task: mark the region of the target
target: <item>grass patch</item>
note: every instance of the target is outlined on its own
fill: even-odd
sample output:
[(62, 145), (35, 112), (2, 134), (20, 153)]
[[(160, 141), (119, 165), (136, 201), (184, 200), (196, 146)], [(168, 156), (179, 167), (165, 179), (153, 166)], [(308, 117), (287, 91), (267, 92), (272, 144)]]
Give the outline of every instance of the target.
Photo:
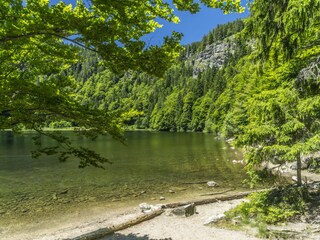
[(245, 229), (249, 227), (253, 227), (257, 229), (260, 236), (267, 236), (268, 234), (266, 228), (268, 224), (277, 224), (286, 222), (293, 217), (304, 212), (306, 208), (306, 202), (308, 201), (309, 197), (307, 188), (303, 187), (289, 186), (281, 187), (267, 191), (252, 194), (247, 197), (248, 201), (241, 204), (225, 213), (227, 217), (218, 225), (223, 225), (235, 229)]

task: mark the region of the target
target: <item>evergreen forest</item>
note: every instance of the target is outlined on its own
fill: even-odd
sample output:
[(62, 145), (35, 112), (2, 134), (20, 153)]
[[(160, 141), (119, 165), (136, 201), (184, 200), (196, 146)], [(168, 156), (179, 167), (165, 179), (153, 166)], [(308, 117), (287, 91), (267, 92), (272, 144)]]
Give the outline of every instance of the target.
[[(260, 50), (262, 44), (254, 38), (252, 31), (253, 17), (240, 20), (219, 26), (210, 32), (200, 41), (185, 46), (175, 64), (161, 77), (156, 77), (143, 72), (127, 71), (119, 75), (113, 73), (99, 64), (100, 59), (98, 55), (87, 51), (81, 51), (81, 60), (63, 73), (74, 76), (77, 83), (75, 94), (78, 101), (90, 108), (126, 115), (125, 124), (127, 129), (150, 129), (160, 131), (185, 131), (208, 132), (224, 138), (235, 138), (238, 145), (245, 148), (249, 166), (253, 166), (265, 161), (280, 163), (297, 160), (304, 154), (317, 151), (319, 147), (319, 120), (320, 114), (319, 89), (319, 46), (317, 42), (319, 33), (317, 28), (311, 27), (307, 30), (314, 33), (314, 38), (303, 39), (303, 46), (291, 46), (294, 53), (288, 57), (279, 53), (279, 49), (271, 49), (268, 57), (261, 56), (267, 52)], [(63, 123), (52, 123), (64, 127)], [(73, 123), (64, 123), (71, 127)]]
[[(36, 158), (42, 155), (54, 155), (61, 163), (71, 158), (79, 160), (79, 168), (90, 166), (104, 169), (109, 160), (80, 141), (74, 144), (72, 137), (80, 136), (93, 141), (102, 135), (107, 135), (122, 143), (126, 143), (124, 130), (137, 130), (177, 132), (204, 132), (203, 136), (219, 139), (231, 151), (237, 147), (243, 151), (244, 160), (226, 161), (230, 170), (243, 165), (234, 164), (244, 163), (248, 179), (243, 179), (247, 187), (252, 187), (261, 180), (275, 179), (270, 169), (281, 169), (293, 163), (296, 177), (290, 184), (275, 181), (273, 188), (250, 195), (250, 201), (244, 202), (224, 215), (219, 223), (232, 228), (253, 223), (264, 236), (272, 237), (271, 233), (266, 234), (266, 225), (287, 221), (300, 214), (305, 220), (313, 214), (319, 226), (320, 181), (309, 182), (303, 178), (302, 168), (320, 172), (320, 0), (248, 0), (246, 6), (250, 16), (214, 28), (199, 41), (184, 46), (180, 45), (183, 33), (173, 32), (158, 45), (148, 45), (143, 38), (162, 27), (158, 20), (179, 24), (179, 19), (174, 10), (196, 14), (204, 7), (220, 9), (225, 14), (245, 11), (242, 0), (179, 0), (165, 1), (161, 0), (121, 1), (105, 0), (75, 1), (71, 4), (46, 0), (0, 0), (0, 130), (16, 133), (32, 130), (32, 139), (37, 147), (28, 156)], [(80, 196), (69, 194), (73, 187), (49, 193), (40, 198), (45, 202), (51, 201), (55, 204), (65, 196), (72, 196), (71, 201), (59, 202), (65, 204), (71, 204)], [(121, 192), (139, 198), (147, 192), (143, 189), (139, 194), (125, 192), (131, 190), (127, 182), (132, 169), (122, 169), (127, 171)], [(27, 199), (38, 199), (7, 190), (6, 195), (16, 198), (19, 194), (18, 207)], [(115, 185), (101, 183), (94, 177), (101, 191), (107, 186), (116, 191)], [(10, 171), (2, 171), (11, 175), (5, 181), (18, 182)], [(13, 138), (5, 133), (3, 138), (10, 146)], [(179, 171), (179, 162), (172, 171), (170, 176), (176, 176)], [(216, 187), (216, 181), (205, 181), (206, 187)], [(33, 214), (28, 206), (18, 214)], [(74, 135), (68, 135), (60, 129), (71, 128)], [(147, 172), (155, 162), (148, 163), (143, 170)], [(131, 181), (143, 185), (146, 181), (136, 181), (132, 177)], [(0, 210), (0, 217), (10, 212)], [(77, 187), (82, 191), (82, 178)], [(47, 205), (40, 209), (45, 214)], [(6, 155), (3, 162), (10, 163)], [(12, 214), (19, 208), (13, 207)], [(177, 193), (170, 188), (170, 194)], [(268, 164), (268, 169), (260, 170)], [(167, 177), (167, 169), (162, 176)], [(225, 193), (233, 189), (223, 189)], [(166, 199), (162, 195), (158, 201)], [(0, 202), (0, 206), (10, 206)], [(302, 215), (309, 210), (310, 215)], [(189, 172), (181, 174), (188, 177)], [(210, 196), (218, 193), (211, 191)], [(19, 185), (24, 186), (24, 179)], [(167, 193), (169, 189), (160, 190)]]
[[(226, 123), (226, 118), (232, 118), (229, 112), (234, 106), (226, 91), (230, 88), (228, 79), (234, 75), (235, 66), (240, 59), (250, 54), (252, 48), (244, 39), (238, 36), (245, 26), (242, 20), (219, 26), (214, 29), (199, 42), (184, 46), (185, 49), (181, 52), (178, 61), (160, 78), (142, 72), (130, 71), (117, 75), (99, 65), (99, 56), (89, 51), (81, 51), (81, 60), (64, 73), (74, 76), (78, 85), (75, 91), (78, 100), (84, 105), (110, 112), (130, 113), (130, 118), (125, 120), (126, 127), (136, 129), (149, 129), (161, 131), (199, 131), (220, 133), (227, 137), (232, 137), (237, 130)], [(217, 46), (221, 48), (221, 59), (203, 59), (205, 54), (213, 54)], [(223, 107), (220, 101), (229, 103)]]

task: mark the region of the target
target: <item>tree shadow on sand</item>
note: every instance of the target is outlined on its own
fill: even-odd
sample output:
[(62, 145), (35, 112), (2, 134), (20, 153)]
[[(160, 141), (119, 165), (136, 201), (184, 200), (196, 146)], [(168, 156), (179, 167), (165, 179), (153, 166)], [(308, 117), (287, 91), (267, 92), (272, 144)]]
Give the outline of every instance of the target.
[(142, 236), (138, 236), (134, 234), (122, 235), (124, 234), (114, 233), (116, 234), (99, 239), (102, 240), (172, 240), (172, 238), (167, 238), (159, 239), (149, 238), (149, 236), (147, 235)]

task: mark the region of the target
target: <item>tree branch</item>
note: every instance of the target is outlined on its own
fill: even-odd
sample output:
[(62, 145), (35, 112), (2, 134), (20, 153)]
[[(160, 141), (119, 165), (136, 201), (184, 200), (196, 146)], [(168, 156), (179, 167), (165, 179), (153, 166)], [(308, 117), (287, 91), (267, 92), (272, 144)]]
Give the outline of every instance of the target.
[(54, 32), (31, 32), (33, 33), (29, 33), (12, 36), (7, 36), (3, 38), (0, 38), (0, 42), (5, 43), (9, 41), (12, 41), (17, 40), (23, 38), (29, 38), (34, 37), (40, 35), (48, 35), (57, 37), (73, 43), (74, 44), (91, 51), (98, 53), (98, 51), (83, 44), (77, 41), (65, 36), (59, 34)]

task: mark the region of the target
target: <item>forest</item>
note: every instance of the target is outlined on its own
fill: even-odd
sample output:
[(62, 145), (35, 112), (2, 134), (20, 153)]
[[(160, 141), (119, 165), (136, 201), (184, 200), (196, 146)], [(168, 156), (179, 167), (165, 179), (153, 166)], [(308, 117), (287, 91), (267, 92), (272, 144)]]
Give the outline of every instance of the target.
[[(93, 3), (91, 12), (84, 3), (79, 2), (75, 8), (62, 2), (51, 7), (48, 1), (35, 2), (31, 0), (25, 7), (21, 1), (7, 2), (4, 6), (1, 39), (1, 77), (6, 80), (1, 82), (1, 129), (9, 128), (19, 132), (23, 128), (36, 130), (42, 136), (44, 126), (57, 127), (79, 126), (81, 134), (93, 139), (99, 134), (109, 134), (120, 141), (124, 141), (121, 131), (123, 122), (130, 129), (152, 129), (162, 131), (204, 131), (228, 138), (235, 137), (238, 145), (247, 149), (249, 164), (275, 158), (280, 162), (298, 159), (304, 154), (316, 152), (319, 147), (318, 104), (318, 86), (319, 16), (317, 0), (306, 0), (301, 4), (293, 0), (287, 0), (283, 2), (265, 3), (258, 0), (248, 4), (251, 15), (246, 19), (220, 26), (210, 32), (199, 42), (184, 46), (179, 44), (182, 35), (176, 32), (164, 39), (163, 45), (146, 47), (144, 42), (138, 39), (160, 27), (153, 19), (159, 17), (172, 22), (179, 22), (170, 6), (164, 3), (149, 3), (145, 5), (115, 5), (110, 8), (99, 1)], [(81, 159), (81, 166), (97, 165), (105, 160), (87, 149), (76, 149), (64, 137), (52, 132), (44, 134), (58, 141), (56, 147), (42, 147), (34, 156), (44, 153), (57, 154), (62, 162), (75, 155)], [(239, 1), (202, 1), (206, 7), (221, 8), (225, 13), (244, 10)], [(199, 4), (174, 1), (178, 9), (195, 13), (201, 10)], [(142, 8), (132, 16), (118, 18), (125, 13), (124, 8)], [(113, 26), (120, 26), (111, 34), (107, 29)], [(153, 9), (152, 13), (145, 14), (146, 8)], [(19, 18), (23, 19), (16, 24), (15, 19)], [(131, 17), (140, 21), (127, 20)], [(36, 138), (36, 144), (42, 145)]]
[[(206, 132), (227, 139), (235, 139), (234, 143), (244, 149), (249, 177), (252, 184), (262, 181), (255, 168), (266, 161), (280, 166), (289, 162), (297, 162), (297, 184), (302, 186), (301, 161), (320, 150), (320, 91), (319, 82), (320, 76), (319, 11), (315, 11), (311, 19), (301, 19), (301, 26), (294, 19), (298, 7), (302, 18), (307, 8), (300, 6), (289, 6), (296, 1), (285, 1), (288, 5), (288, 12), (281, 12), (280, 2), (269, 4), (282, 13), (284, 18), (274, 18), (279, 12), (272, 13), (267, 20), (259, 17), (263, 9), (253, 9), (257, 12), (248, 18), (219, 26), (203, 37), (201, 41), (186, 45), (175, 63), (164, 73), (163, 77), (157, 77), (138, 71), (130, 71), (117, 75), (99, 65), (99, 56), (86, 51), (81, 51), (81, 60), (65, 73), (73, 75), (77, 82), (76, 97), (82, 104), (93, 108), (116, 113), (126, 113), (128, 117), (124, 121), (126, 129), (146, 129), (177, 132), (183, 131)], [(302, 189), (289, 187), (251, 196), (251, 203), (241, 205), (229, 213), (229, 221), (240, 215), (245, 219), (250, 219), (255, 213), (261, 223), (274, 223), (284, 221), (297, 214), (305, 211), (306, 202), (310, 201), (310, 196)], [(271, 25), (283, 25), (278, 34), (261, 37)], [(318, 168), (320, 160), (311, 157), (308, 164)], [(252, 6), (258, 8), (259, 0)], [(278, 200), (275, 195), (282, 196)]]
[[(319, 88), (318, 84), (319, 74), (319, 47), (317, 43), (318, 29), (312, 26), (307, 30), (314, 33), (315, 39), (310, 38), (301, 40), (305, 44), (301, 51), (301, 46), (289, 46), (296, 49), (292, 55), (287, 57), (277, 49), (270, 50), (268, 60), (258, 61), (265, 52), (260, 52), (255, 45), (259, 44), (249, 33), (254, 20), (250, 19), (240, 20), (219, 26), (203, 37), (201, 41), (185, 46), (176, 63), (166, 71), (163, 77), (155, 77), (142, 72), (128, 71), (120, 75), (115, 74), (99, 65), (99, 55), (86, 51), (81, 52), (82, 60), (72, 66), (65, 74), (74, 76), (78, 85), (75, 91), (77, 100), (88, 107), (118, 114), (126, 114), (125, 124), (127, 129), (151, 129), (159, 131), (195, 131), (212, 133), (225, 138), (236, 138), (237, 144), (246, 148), (249, 165), (255, 165), (265, 161), (273, 161), (278, 164), (299, 159), (302, 155), (317, 151), (319, 144)], [(71, 126), (71, 123), (53, 123), (62, 127)], [(221, 57), (208, 59), (209, 54)], [(215, 52), (219, 46), (221, 52)]]
[[(242, 57), (248, 55), (251, 50), (246, 44), (244, 39), (235, 37), (244, 27), (243, 21), (239, 20), (235, 22), (220, 26), (212, 31), (199, 42), (185, 46), (185, 50), (180, 55), (178, 62), (167, 71), (161, 79), (144, 73), (131, 71), (125, 73), (121, 75), (116, 75), (99, 66), (99, 56), (85, 50), (80, 54), (83, 60), (74, 65), (65, 73), (73, 75), (79, 85), (76, 90), (77, 99), (84, 105), (110, 112), (115, 111), (136, 113), (125, 122), (127, 126), (137, 129), (152, 129), (162, 131), (202, 131), (219, 133), (223, 127), (224, 115), (219, 119), (213, 116), (220, 115), (215, 107), (221, 104), (215, 103), (227, 87), (226, 73), (232, 71), (233, 65)], [(197, 64), (197, 59), (206, 48), (214, 47), (215, 43), (223, 43), (223, 55), (224, 61), (221, 66), (214, 59), (211, 66), (204, 64)], [(235, 133), (230, 130), (226, 130), (222, 133), (229, 137)], [(224, 111), (229, 111), (228, 106)], [(196, 69), (195, 64), (200, 65)]]
[[(160, 18), (173, 23), (180, 22), (170, 5), (162, 1), (123, 1), (122, 5), (113, 1), (92, 1), (91, 7), (80, 1), (73, 7), (62, 2), (52, 6), (45, 0), (37, 1), (3, 0), (0, 17), (0, 129), (20, 133), (27, 129), (36, 133), (33, 139), (38, 149), (32, 152), (34, 158), (44, 154), (57, 155), (61, 163), (75, 157), (80, 160), (79, 167), (94, 166), (102, 169), (108, 160), (85, 146), (77, 147), (59, 131), (46, 131), (46, 129), (72, 128), (81, 136), (94, 140), (100, 135), (111, 135), (115, 140), (125, 143), (124, 130), (141, 130), (183, 132), (206, 132), (219, 139), (229, 139), (233, 145), (243, 150), (249, 182), (252, 186), (263, 179), (259, 168), (262, 164), (269, 163), (280, 167), (289, 162), (296, 163), (296, 180), (295, 184), (252, 195), (250, 203), (244, 203), (227, 214), (226, 222), (240, 215), (244, 221), (256, 216), (258, 220), (267, 223), (278, 223), (305, 211), (309, 200), (316, 202), (319, 196), (309, 191), (307, 182), (302, 179), (301, 168), (307, 158), (307, 163), (319, 171), (320, 128), (320, 0), (285, 0), (271, 1), (255, 0), (248, 3), (249, 17), (218, 26), (205, 35), (201, 41), (183, 46), (179, 43), (183, 34), (175, 32), (164, 38), (162, 46), (149, 46), (140, 38), (155, 31), (160, 25), (155, 19)], [(201, 0), (201, 4), (207, 7), (220, 8), (224, 13), (243, 12), (241, 1), (213, 1)], [(176, 0), (172, 2), (178, 10), (198, 13), (201, 5), (192, 1)], [(44, 135), (55, 141), (55, 146), (46, 146), (41, 140)]]

